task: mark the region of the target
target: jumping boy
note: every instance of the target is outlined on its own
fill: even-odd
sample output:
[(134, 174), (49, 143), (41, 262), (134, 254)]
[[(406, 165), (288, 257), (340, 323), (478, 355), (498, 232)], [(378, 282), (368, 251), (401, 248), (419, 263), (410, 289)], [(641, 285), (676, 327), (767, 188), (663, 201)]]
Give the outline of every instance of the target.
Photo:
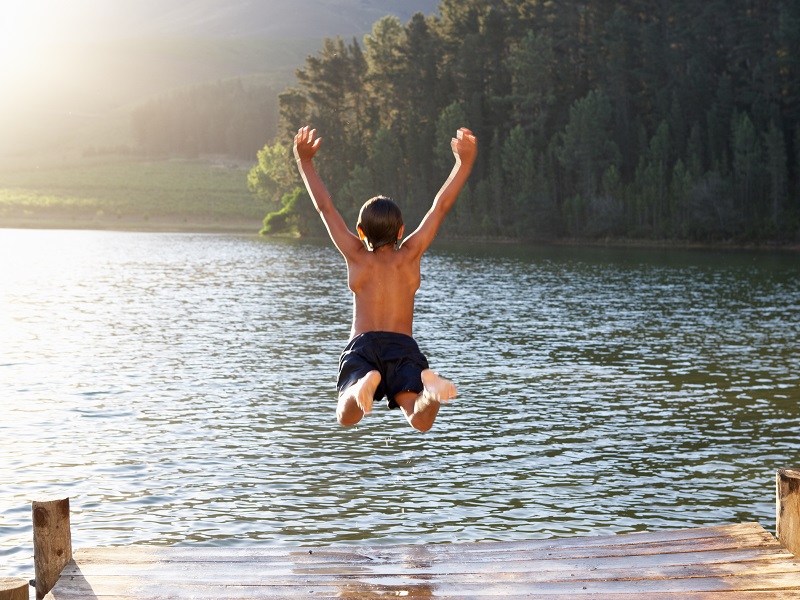
[(339, 364), (337, 418), (341, 425), (352, 426), (371, 412), (374, 400), (386, 396), (390, 408), (400, 407), (411, 426), (420, 431), (431, 429), (441, 404), (457, 396), (455, 385), (432, 371), (412, 336), (414, 299), (421, 282), (420, 265), (422, 255), (432, 242), (440, 226), (466, 181), (477, 155), (477, 139), (467, 128), (461, 128), (451, 142), (456, 164), (417, 229), (401, 243), (404, 227), (400, 210), (391, 199), (379, 196), (367, 201), (361, 208), (355, 236), (348, 228), (333, 203), (313, 164), (313, 160), (322, 140), (307, 126), (300, 129), (294, 139), (294, 152), (300, 173), (317, 211), (320, 215), (334, 244), (347, 261), (348, 285), (354, 296), (354, 310), (350, 341), (341, 356)]

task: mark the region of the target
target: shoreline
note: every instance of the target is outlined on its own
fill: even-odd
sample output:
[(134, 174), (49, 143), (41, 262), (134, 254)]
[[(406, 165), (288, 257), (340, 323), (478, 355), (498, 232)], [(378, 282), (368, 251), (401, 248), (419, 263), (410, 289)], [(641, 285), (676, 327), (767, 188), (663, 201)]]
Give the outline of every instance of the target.
[(0, 229), (55, 230), (115, 231), (122, 232), (159, 233), (212, 233), (251, 234), (258, 235), (261, 227), (261, 222), (252, 223), (235, 220), (227, 221), (201, 222), (176, 221), (167, 219), (148, 222), (135, 221), (120, 223), (73, 220), (66, 222), (57, 220), (15, 219), (4, 220), (0, 218)]
[[(222, 220), (212, 222), (192, 221), (185, 219), (161, 219), (144, 222), (137, 220), (119, 222), (72, 219), (68, 221), (53, 219), (12, 219), (0, 219), (0, 229), (76, 230), (154, 233), (191, 233), (246, 234), (259, 235), (261, 222), (244, 221), (240, 219)], [(455, 237), (440, 237), (442, 242), (523, 245), (533, 245), (573, 247), (673, 249), (688, 250), (732, 250), (790, 252), (800, 252), (800, 242), (764, 242), (760, 243), (727, 241), (709, 242), (699, 242), (680, 240), (657, 240), (622, 238), (606, 238), (599, 240), (574, 238), (538, 239), (477, 237), (473, 236)], [(286, 238), (286, 235), (268, 235), (264, 237)], [(315, 237), (307, 239), (324, 239)]]

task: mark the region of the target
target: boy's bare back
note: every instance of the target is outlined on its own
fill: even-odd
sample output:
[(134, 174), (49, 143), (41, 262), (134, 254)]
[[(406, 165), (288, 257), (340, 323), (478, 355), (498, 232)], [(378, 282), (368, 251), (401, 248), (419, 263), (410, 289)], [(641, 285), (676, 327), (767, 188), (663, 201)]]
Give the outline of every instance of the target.
[(386, 245), (372, 252), (364, 248), (353, 256), (346, 256), (348, 271), (348, 285), (354, 296), (354, 310), (351, 337), (369, 331), (384, 331), (400, 333), (412, 336), (412, 329), (415, 294), (420, 285), (420, 258), (408, 248), (401, 245), (398, 250)]

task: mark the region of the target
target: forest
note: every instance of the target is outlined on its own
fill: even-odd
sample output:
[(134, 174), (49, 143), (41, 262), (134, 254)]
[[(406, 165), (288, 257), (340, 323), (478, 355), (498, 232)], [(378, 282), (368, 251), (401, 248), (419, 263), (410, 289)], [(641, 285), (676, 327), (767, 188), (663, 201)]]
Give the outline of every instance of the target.
[[(346, 220), (352, 223), (362, 202), (379, 193), (395, 198), (412, 228), (422, 216), (453, 165), (449, 142), (459, 125), (471, 128), (479, 138), (480, 153), (469, 182), (444, 226), (442, 235), (473, 238), (552, 239), (562, 238), (761, 242), (800, 241), (800, 3), (793, 0), (558, 0), (442, 0), (435, 16), (414, 15), (406, 25), (391, 15), (380, 20), (363, 40), (330, 39), (298, 69), (294, 86), (278, 94), (279, 121), (276, 133), (260, 151), (248, 181), (251, 190), (274, 205), (264, 224), (264, 232), (321, 233), (319, 221), (302, 189), (291, 155), (292, 136), (301, 125), (310, 124), (324, 137), (316, 166)], [(249, 115), (242, 133), (266, 129)]]
[(276, 133), (277, 97), (278, 91), (273, 85), (239, 79), (232, 79), (194, 86), (157, 97), (135, 108), (132, 114), (133, 136), (139, 151), (147, 155), (178, 155), (192, 158), (205, 154), (217, 154), (243, 159), (251, 159), (264, 144), (265, 137)]

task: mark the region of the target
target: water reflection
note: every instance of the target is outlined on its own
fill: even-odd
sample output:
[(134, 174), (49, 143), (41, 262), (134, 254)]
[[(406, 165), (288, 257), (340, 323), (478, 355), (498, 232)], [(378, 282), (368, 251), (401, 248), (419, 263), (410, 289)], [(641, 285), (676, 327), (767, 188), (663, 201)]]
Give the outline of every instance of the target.
[(746, 521), (774, 525), (774, 469), (799, 464), (800, 262), (793, 256), (770, 254), (439, 245), (424, 260), (424, 281), (418, 297), (417, 338), (436, 369), (459, 382), (460, 400), (444, 408), (432, 433), (415, 436), (399, 414), (380, 409), (354, 429), (339, 428), (333, 415), (336, 362), (349, 332), (350, 304), (343, 261), (328, 244), (232, 236), (0, 230), (0, 412), (0, 552), (8, 575), (30, 575), (30, 497), (54, 493), (72, 496), (74, 547), (136, 543), (293, 544), (431, 543), (596, 534)]

